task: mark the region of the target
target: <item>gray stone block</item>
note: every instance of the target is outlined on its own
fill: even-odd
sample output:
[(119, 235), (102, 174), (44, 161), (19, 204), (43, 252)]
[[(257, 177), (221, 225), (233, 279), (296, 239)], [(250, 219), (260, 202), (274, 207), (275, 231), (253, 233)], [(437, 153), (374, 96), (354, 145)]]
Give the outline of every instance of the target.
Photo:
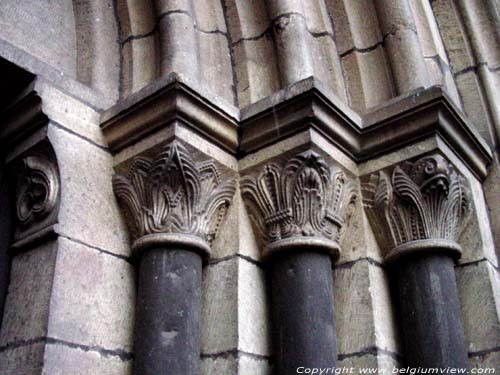
[(46, 336), (49, 324), (50, 304), (56, 263), (57, 249), (57, 242), (53, 241), (30, 250), (13, 258), (12, 263), (10, 282), (0, 335), (0, 347), (21, 341), (26, 341)]
[(49, 126), (49, 136), (57, 156), (61, 180), (61, 199), (59, 215), (59, 222), (56, 231), (66, 236), (113, 253), (128, 256), (130, 252), (128, 234), (120, 212), (112, 189), (111, 178), (113, 174), (111, 155), (86, 141), (57, 127)]
[(50, 337), (91, 347), (99, 347), (110, 350), (132, 351), (132, 335), (135, 306), (135, 275), (132, 265), (122, 259), (89, 248), (64, 238), (59, 238), (58, 243), (57, 263), (54, 278), (50, 309), (50, 318), (48, 332)]
[(477, 352), (493, 348), (500, 347), (500, 293), (500, 282), (498, 278), (498, 273), (486, 260), (473, 264), (456, 267), (457, 281), (458, 287), (467, 346), (469, 352)]

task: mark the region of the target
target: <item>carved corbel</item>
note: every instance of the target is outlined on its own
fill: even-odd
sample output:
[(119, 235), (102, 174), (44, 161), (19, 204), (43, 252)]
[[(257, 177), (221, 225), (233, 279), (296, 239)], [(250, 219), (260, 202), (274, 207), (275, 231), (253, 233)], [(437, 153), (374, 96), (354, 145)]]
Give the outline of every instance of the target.
[(210, 253), (210, 246), (216, 236), (220, 224), (235, 192), (235, 180), (223, 181), (214, 161), (208, 160), (196, 164), (190, 154), (177, 140), (165, 146), (155, 158), (138, 157), (133, 160), (126, 175), (114, 175), (113, 180), (114, 190), (126, 215), (133, 243), (133, 251), (139, 251), (165, 242), (196, 248), (207, 255)]
[(267, 164), (257, 177), (248, 176), (242, 179), (241, 184), (242, 193), (249, 208), (256, 226), (267, 244), (264, 250), (265, 256), (284, 249), (311, 247), (336, 255), (340, 250), (339, 242), (344, 230), (346, 221), (352, 210), (357, 195), (354, 182), (346, 177), (343, 171), (337, 168), (330, 168), (324, 159), (314, 151), (305, 151), (291, 158), (283, 168), (274, 163)]
[(395, 167), (391, 173), (382, 171), (369, 177), (369, 181), (362, 185), (363, 202), (369, 218), (379, 241), (386, 253), (385, 257), (386, 261), (392, 261), (405, 254), (439, 248), (452, 253), (456, 256), (460, 256), (462, 250), (457, 241), (460, 234), (469, 215), (471, 207), (468, 189), (463, 178), (447, 160), (440, 155), (432, 155), (421, 158), (415, 162), (405, 162)]
[(57, 222), (60, 194), (60, 179), (56, 159), (51, 146), (44, 144), (21, 156), (19, 160), (12, 163), (12, 168), (17, 176), (16, 187), (16, 212), (17, 224), (12, 248), (21, 248), (35, 241), (39, 241), (47, 236), (55, 234), (54, 226)]

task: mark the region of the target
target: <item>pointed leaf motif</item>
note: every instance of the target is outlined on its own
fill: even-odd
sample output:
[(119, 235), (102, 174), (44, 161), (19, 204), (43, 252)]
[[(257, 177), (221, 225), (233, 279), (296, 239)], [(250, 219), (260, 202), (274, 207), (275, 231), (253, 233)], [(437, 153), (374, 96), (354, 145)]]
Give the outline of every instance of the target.
[(363, 203), (367, 210), (368, 217), (385, 248), (390, 250), (400, 245), (411, 241), (429, 239), (442, 239), (456, 242), (470, 210), (470, 201), (468, 192), (462, 178), (451, 165), (440, 154), (421, 158), (416, 163), (405, 163), (394, 168), (391, 179), (384, 171), (371, 175), (369, 181), (362, 186), (363, 194)]
[(347, 179), (342, 170), (330, 170), (324, 159), (318, 154), (312, 151), (307, 151), (297, 155), (288, 161), (282, 169), (277, 164), (267, 164), (256, 178), (250, 176), (241, 179), (241, 187), (243, 196), (260, 231), (269, 243), (288, 238), (299, 236), (318, 236), (339, 242), (349, 211), (349, 207), (353, 205), (356, 195), (355, 183)]
[(146, 235), (156, 233), (179, 233), (196, 235), (211, 243), (215, 237), (226, 208), (231, 203), (235, 190), (235, 184), (233, 180), (221, 182), (221, 178), (214, 162), (210, 160), (198, 164), (194, 162), (185, 148), (179, 142), (175, 141), (166, 146), (154, 159), (139, 157), (134, 159), (126, 176), (116, 174), (113, 178), (114, 190), (122, 206), (130, 219), (129, 224), (131, 235), (134, 240)]

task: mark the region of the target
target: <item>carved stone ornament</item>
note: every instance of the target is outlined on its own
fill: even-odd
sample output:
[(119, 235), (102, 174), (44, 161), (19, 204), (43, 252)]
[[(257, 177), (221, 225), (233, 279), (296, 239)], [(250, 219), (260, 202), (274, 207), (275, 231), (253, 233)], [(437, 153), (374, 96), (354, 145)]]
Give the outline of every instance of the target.
[(35, 222), (39, 222), (43, 220), (51, 214), (57, 204), (59, 189), (59, 182), (57, 170), (54, 164), (45, 156), (36, 154), (25, 157), (22, 162), (24, 169), (18, 183), (17, 190), (16, 210), (18, 219), (21, 227), (31, 226)]
[(193, 247), (202, 252), (209, 253), (211, 244), (215, 237), (227, 206), (231, 203), (235, 190), (235, 180), (221, 181), (221, 176), (213, 160), (195, 164), (190, 154), (177, 140), (165, 146), (161, 152), (153, 159), (145, 157), (135, 157), (126, 176), (116, 174), (113, 178), (114, 191), (127, 215), (134, 251), (153, 246), (161, 246), (166, 244)]
[(264, 256), (280, 250), (289, 250), (293, 248), (300, 248), (305, 249), (313, 247), (317, 249), (335, 254), (340, 250), (339, 242), (345, 224), (357, 195), (354, 183), (346, 177), (341, 169), (331, 169), (320, 155), (313, 151), (307, 151), (297, 155), (289, 160), (283, 168), (273, 163), (266, 165), (257, 177), (247, 177), (241, 180), (242, 194), (250, 209), (254, 220), (259, 230), (267, 243)]
[(385, 171), (370, 175), (369, 182), (362, 185), (364, 206), (367, 210), (368, 217), (374, 228), (382, 247), (387, 250), (386, 261), (393, 261), (402, 255), (419, 251), (449, 251), (459, 256), (462, 248), (456, 243), (470, 211), (469, 192), (462, 178), (451, 164), (443, 157), (438, 155), (424, 157), (413, 163), (407, 162), (395, 167), (391, 177)]

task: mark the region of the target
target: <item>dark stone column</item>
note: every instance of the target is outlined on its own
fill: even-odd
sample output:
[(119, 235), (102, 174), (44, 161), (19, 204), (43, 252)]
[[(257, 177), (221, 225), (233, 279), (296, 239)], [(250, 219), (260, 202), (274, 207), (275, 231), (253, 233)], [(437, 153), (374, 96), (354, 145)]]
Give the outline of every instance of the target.
[(434, 368), (468, 368), (468, 362), (453, 261), (461, 256), (462, 250), (457, 241), (472, 208), (470, 193), (466, 181), (449, 161), (439, 154), (425, 155), (416, 161), (405, 161), (393, 167), (392, 172), (387, 170), (372, 174), (363, 185), (363, 201), (381, 248), (385, 249), (384, 261), (395, 273), (394, 287), (400, 303), (402, 332), (405, 344), (405, 364), (411, 367)]
[(266, 243), (263, 253), (264, 258), (269, 260), (272, 295), (273, 333), (276, 375), (296, 375), (298, 367), (311, 368), (332, 368), (336, 366), (337, 351), (333, 294), (332, 257), (337, 257), (340, 251), (340, 240), (357, 196), (355, 183), (341, 169), (329, 166), (324, 158), (313, 150), (306, 150), (287, 160), (285, 164), (270, 163), (264, 166), (257, 176), (245, 176), (241, 181), (241, 191)]
[(179, 249), (155, 249), (144, 252), (140, 261), (139, 282), (134, 343), (135, 351), (135, 375), (161, 375), (165, 374), (194, 375), (199, 373), (200, 344), (200, 333), (199, 328), (201, 305), (201, 279), (202, 261), (200, 255), (191, 251)]
[(136, 375), (198, 375), (200, 364), (200, 333), (202, 257), (206, 259), (211, 255), (210, 243), (215, 237), (223, 216), (234, 195), (236, 187), (234, 179), (223, 180), (214, 160), (194, 161), (193, 154), (178, 141), (174, 140), (164, 146), (154, 158), (142, 156), (135, 159), (129, 165), (128, 173), (115, 175), (113, 179), (114, 190), (125, 212), (133, 240), (132, 250), (139, 261), (139, 282), (134, 343)]
[(13, 195), (10, 194), (6, 180), (0, 170), (0, 249), (0, 327), (2, 321), (5, 299), (7, 292), (9, 282), (10, 260), (8, 252), (9, 247), (12, 237), (13, 225)]
[(277, 374), (281, 375), (296, 374), (298, 367), (335, 367), (337, 353), (333, 296), (333, 285), (330, 255), (306, 251), (302, 252), (296, 252), (275, 256), (271, 262), (272, 312), (273, 320), (273, 336), (275, 351)]
[(418, 254), (403, 257), (393, 265), (395, 273), (395, 283), (400, 305), (401, 317), (405, 347), (405, 361), (407, 366), (415, 367), (468, 368), (468, 359), (460, 313), (460, 306), (454, 269), (454, 263), (451, 257), (436, 250), (430, 249), (430, 253)]

